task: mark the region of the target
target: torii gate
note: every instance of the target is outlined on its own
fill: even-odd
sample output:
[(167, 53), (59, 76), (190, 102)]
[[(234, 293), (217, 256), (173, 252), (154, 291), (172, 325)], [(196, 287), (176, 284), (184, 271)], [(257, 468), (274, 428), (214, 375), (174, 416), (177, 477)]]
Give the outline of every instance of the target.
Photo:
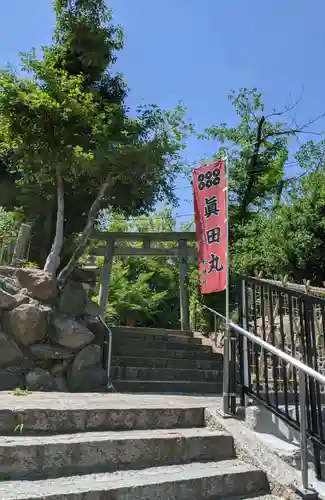
[[(188, 246), (188, 242), (194, 242), (196, 239), (196, 232), (106, 232), (93, 231), (91, 237), (92, 240), (102, 241), (106, 244), (92, 249), (91, 254), (104, 257), (104, 262), (100, 272), (100, 281), (99, 304), (103, 314), (106, 309), (108, 301), (109, 287), (111, 270), (114, 256), (156, 256), (175, 257), (179, 258), (180, 299), (181, 325), (182, 330), (189, 330), (189, 302), (187, 282), (188, 258), (197, 258), (197, 251), (196, 247)], [(151, 242), (178, 242), (177, 247), (171, 248), (156, 248), (151, 246)], [(120, 241), (137, 241), (142, 242), (142, 247), (123, 247), (115, 244)]]

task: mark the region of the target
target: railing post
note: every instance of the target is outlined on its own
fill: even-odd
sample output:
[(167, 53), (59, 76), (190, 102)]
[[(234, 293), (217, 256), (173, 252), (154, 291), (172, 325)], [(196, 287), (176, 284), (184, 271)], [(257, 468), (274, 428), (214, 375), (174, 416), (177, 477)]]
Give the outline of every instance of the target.
[(181, 330), (189, 330), (189, 300), (187, 282), (188, 263), (187, 260), (187, 244), (186, 240), (179, 240), (179, 270), (180, 292), (180, 300), (181, 326)]
[(301, 463), (302, 483), (304, 490), (307, 490), (309, 485), (308, 480), (308, 453), (307, 430), (306, 402), (306, 378), (305, 373), (301, 370), (299, 370), (299, 385), (300, 395), (299, 399), (300, 413), (300, 439), (301, 459)]
[(231, 412), (229, 407), (230, 403), (229, 398), (229, 368), (230, 360), (229, 337), (229, 333), (230, 331), (228, 323), (225, 326), (224, 344), (223, 355), (223, 394), (222, 407), (222, 411), (226, 416)]
[(308, 450), (307, 427), (307, 419), (306, 406), (307, 402), (306, 395), (306, 375), (303, 370), (299, 369), (299, 399), (300, 421), (300, 441), (301, 463), (302, 489), (301, 494), (304, 499), (316, 500), (318, 497), (317, 493), (313, 489), (309, 487), (308, 468)]
[[(249, 365), (248, 344), (248, 340), (245, 336), (243, 339), (243, 372), (244, 384), (247, 388), (249, 384)], [(242, 279), (242, 287), (241, 291), (242, 295), (241, 299), (242, 301), (242, 318), (243, 328), (248, 331), (247, 305), (246, 285), (246, 281)], [(248, 398), (246, 394), (245, 396), (244, 402), (246, 408), (248, 405)]]
[(230, 328), (229, 333), (230, 362), (229, 379), (229, 412), (234, 415), (236, 413), (237, 403), (237, 396), (236, 392), (237, 386), (236, 382), (237, 366), (237, 348), (236, 350), (237, 345), (237, 341), (236, 334), (233, 329)]

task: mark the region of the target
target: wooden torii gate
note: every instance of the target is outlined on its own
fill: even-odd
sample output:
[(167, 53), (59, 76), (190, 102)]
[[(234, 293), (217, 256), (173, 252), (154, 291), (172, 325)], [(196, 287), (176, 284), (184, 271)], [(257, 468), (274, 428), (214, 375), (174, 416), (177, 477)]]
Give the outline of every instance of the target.
[[(189, 302), (187, 282), (188, 258), (197, 258), (197, 251), (196, 247), (188, 246), (188, 242), (192, 242), (196, 240), (195, 232), (105, 232), (93, 231), (90, 239), (105, 242), (105, 245), (91, 249), (91, 255), (104, 256), (104, 262), (100, 272), (100, 281), (99, 304), (103, 314), (106, 309), (108, 301), (110, 277), (113, 260), (115, 256), (154, 256), (175, 257), (179, 259), (180, 294), (181, 330), (189, 330)], [(151, 242), (176, 242), (178, 246), (169, 248), (153, 247)], [(118, 246), (119, 241), (142, 242), (141, 247), (123, 246)]]

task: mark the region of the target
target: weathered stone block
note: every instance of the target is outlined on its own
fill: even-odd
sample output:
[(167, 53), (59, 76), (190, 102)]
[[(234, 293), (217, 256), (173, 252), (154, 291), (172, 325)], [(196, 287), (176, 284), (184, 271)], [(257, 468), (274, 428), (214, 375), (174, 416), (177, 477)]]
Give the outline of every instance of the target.
[(35, 344), (30, 347), (31, 354), (35, 357), (39, 359), (46, 360), (58, 360), (69, 359), (73, 357), (73, 352), (66, 348), (62, 346), (57, 346), (50, 344)]
[(68, 388), (66, 379), (63, 374), (59, 375), (54, 378), (54, 383), (57, 391), (62, 392), (68, 392)]
[(82, 370), (73, 376), (71, 376), (71, 372), (68, 372), (68, 378), (67, 376), (69, 390), (73, 392), (104, 392), (106, 389), (108, 381), (108, 378), (105, 371), (102, 367), (98, 366), (91, 366), (93, 367), (86, 368)]
[(8, 293), (9, 293), (13, 295), (19, 293), (22, 287), (21, 286), (17, 278), (15, 277), (12, 278), (8, 277), (4, 277), (0, 275), (0, 288)]
[(3, 326), (6, 332), (14, 335), (22, 344), (27, 345), (43, 340), (46, 334), (48, 326), (50, 313), (51, 312), (50, 308), (42, 306), (35, 301), (29, 303), (20, 305), (4, 315)]
[(55, 390), (55, 384), (49, 372), (40, 368), (36, 367), (35, 369), (27, 373), (26, 378), (26, 386), (28, 390), (33, 391), (37, 391), (39, 390), (44, 391), (48, 391)]
[(14, 295), (11, 294), (0, 288), (0, 309), (10, 310), (18, 306), (23, 303), (28, 303), (30, 299), (29, 298), (28, 296), (21, 292)]
[(3, 332), (0, 332), (0, 367), (13, 365), (19, 363), (23, 359), (23, 355), (21, 351), (17, 345), (8, 335)]
[(22, 384), (22, 375), (20, 371), (16, 369), (12, 369), (8, 368), (9, 369), (1, 369), (0, 372), (0, 390), (3, 391), (8, 391), (13, 389), (20, 388)]
[(56, 377), (56, 376), (65, 372), (69, 364), (69, 361), (65, 359), (65, 360), (54, 363), (54, 364), (51, 371), (52, 376)]
[(92, 300), (88, 299), (86, 304), (85, 313), (87, 315), (95, 317), (96, 316), (101, 314), (100, 306)]
[(56, 282), (50, 274), (38, 269), (28, 268), (17, 269), (16, 275), (22, 287), (27, 289), (34, 298), (47, 302), (51, 302), (57, 295), (58, 290), (57, 287)]
[(73, 319), (66, 315), (61, 315), (56, 317), (54, 321), (54, 325), (56, 330), (56, 339), (59, 344), (76, 351), (81, 349), (92, 342), (94, 338), (93, 333), (81, 322)]
[(66, 314), (75, 317), (82, 316), (85, 312), (87, 300), (86, 292), (82, 284), (77, 282), (69, 281), (60, 294), (58, 305), (59, 310), (62, 314)]
[(72, 372), (76, 374), (81, 371), (81, 370), (90, 366), (100, 365), (101, 361), (101, 348), (97, 345), (90, 345), (81, 350), (75, 357), (72, 364)]
[(101, 348), (97, 345), (92, 345), (86, 347), (76, 355), (68, 372), (68, 380), (69, 388), (74, 391), (87, 391), (100, 390), (100, 388), (104, 388), (107, 383), (107, 379), (105, 371), (100, 365), (101, 361)]

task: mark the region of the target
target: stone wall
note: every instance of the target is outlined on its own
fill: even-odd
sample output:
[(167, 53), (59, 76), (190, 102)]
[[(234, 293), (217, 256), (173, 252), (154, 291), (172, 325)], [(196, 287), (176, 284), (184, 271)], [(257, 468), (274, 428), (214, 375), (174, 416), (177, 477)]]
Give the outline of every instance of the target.
[(56, 282), (46, 273), (37, 269), (22, 269), (0, 266), (0, 390), (11, 390), (17, 388), (24, 388), (28, 390), (98, 392), (105, 390), (107, 379), (105, 371), (102, 367), (102, 326), (93, 318), (98, 311), (96, 304), (89, 300), (81, 282), (71, 281), (59, 292)]

